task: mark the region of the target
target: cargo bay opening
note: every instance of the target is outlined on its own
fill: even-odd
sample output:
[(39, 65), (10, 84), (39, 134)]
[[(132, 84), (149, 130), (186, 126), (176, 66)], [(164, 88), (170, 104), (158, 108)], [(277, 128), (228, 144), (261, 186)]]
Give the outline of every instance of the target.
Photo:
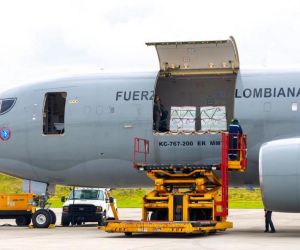
[(149, 46), (152, 45), (156, 48), (159, 60), (160, 68), (155, 88), (155, 95), (153, 109), (153, 131), (162, 133), (173, 132), (189, 132), (218, 131), (227, 130), (228, 125), (234, 116), (234, 101), (236, 81), (239, 68), (239, 60), (237, 48), (233, 36), (227, 40), (184, 42), (145, 43)]

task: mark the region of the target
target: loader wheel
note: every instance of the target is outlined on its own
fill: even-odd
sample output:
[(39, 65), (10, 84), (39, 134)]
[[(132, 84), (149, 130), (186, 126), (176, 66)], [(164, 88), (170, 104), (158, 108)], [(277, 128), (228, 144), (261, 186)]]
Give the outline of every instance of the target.
[(49, 223), (55, 225), (56, 223), (56, 215), (53, 210), (49, 209), (48, 212), (50, 213), (51, 217), (51, 223)]
[(51, 223), (51, 215), (49, 211), (45, 209), (39, 209), (33, 214), (32, 221), (34, 227), (37, 228), (48, 228)]
[(29, 225), (31, 221), (31, 217), (29, 216), (19, 216), (16, 218), (16, 222), (17, 226), (27, 226)]

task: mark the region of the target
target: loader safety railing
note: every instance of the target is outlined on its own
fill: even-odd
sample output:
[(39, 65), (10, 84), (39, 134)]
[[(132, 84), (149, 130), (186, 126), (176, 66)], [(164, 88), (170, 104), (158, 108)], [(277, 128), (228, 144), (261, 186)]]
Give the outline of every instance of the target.
[[(222, 139), (221, 162), (220, 167), (222, 186), (222, 197), (221, 201), (215, 203), (216, 209), (216, 216), (220, 216), (224, 217), (228, 216), (228, 186), (229, 188), (228, 170), (244, 172), (247, 166), (246, 153), (247, 152), (246, 135), (238, 133), (236, 134), (224, 132), (222, 134)], [(219, 206), (222, 209), (218, 209)]]
[[(222, 133), (222, 135), (227, 134), (228, 138), (227, 142), (223, 143), (228, 145), (227, 154), (228, 152), (228, 159), (229, 163), (238, 162), (239, 162), (238, 169), (239, 171), (243, 172), (246, 170), (247, 164), (247, 138), (245, 134), (237, 133), (232, 133), (226, 134), (228, 133)], [(231, 170), (234, 170), (233, 164), (229, 164), (229, 168), (231, 168)]]
[(149, 140), (141, 138), (135, 137), (134, 140), (134, 150), (133, 163), (133, 167), (136, 168), (137, 168), (137, 163), (141, 163), (142, 162), (138, 159), (137, 159), (139, 155), (142, 155), (143, 163), (146, 164), (147, 162), (147, 157), (149, 154)]

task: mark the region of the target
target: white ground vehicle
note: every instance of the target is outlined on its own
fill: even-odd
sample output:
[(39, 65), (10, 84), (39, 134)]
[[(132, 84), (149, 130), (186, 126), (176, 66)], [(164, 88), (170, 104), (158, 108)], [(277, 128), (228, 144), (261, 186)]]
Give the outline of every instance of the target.
[[(102, 188), (75, 188), (71, 193), (68, 199), (65, 201), (64, 197), (62, 197), (62, 201), (65, 202), (63, 206), (62, 220), (61, 221), (62, 226), (69, 226), (69, 224), (76, 225), (74, 224), (80, 225), (85, 222), (98, 222), (98, 225), (102, 225), (106, 219), (113, 219), (114, 217), (112, 210), (110, 206), (110, 201), (108, 195), (108, 189)], [(116, 206), (116, 201), (114, 200), (115, 208)]]

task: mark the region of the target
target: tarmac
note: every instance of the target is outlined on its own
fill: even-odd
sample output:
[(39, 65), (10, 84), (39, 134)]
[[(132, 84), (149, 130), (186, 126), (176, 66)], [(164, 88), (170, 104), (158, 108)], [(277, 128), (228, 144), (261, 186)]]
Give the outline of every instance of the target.
[[(234, 228), (229, 230), (212, 235), (164, 235), (134, 234), (133, 236), (127, 237), (122, 234), (117, 234), (107, 233), (99, 230), (96, 224), (87, 224), (82, 226), (66, 227), (59, 227), (60, 221), (61, 209), (54, 209), (57, 216), (57, 226), (53, 229), (30, 229), (27, 227), (16, 227), (14, 220), (0, 220), (0, 250), (13, 249), (20, 249), (24, 250), (29, 249), (78, 249), (82, 250), (93, 249), (128, 249), (137, 250), (141, 249), (145, 250), (168, 249), (180, 250), (185, 249), (205, 249), (209, 250), (218, 249), (226, 250), (239, 249), (263, 249), (265, 250), (270, 249), (274, 250), (279, 249), (296, 249), (300, 248), (300, 214), (277, 213), (273, 212), (273, 221), (277, 231), (276, 233), (264, 233), (264, 211), (261, 209), (233, 209), (229, 211), (230, 215), (228, 220), (234, 222)], [(120, 219), (139, 219), (141, 216), (141, 209), (122, 209), (118, 209)]]

